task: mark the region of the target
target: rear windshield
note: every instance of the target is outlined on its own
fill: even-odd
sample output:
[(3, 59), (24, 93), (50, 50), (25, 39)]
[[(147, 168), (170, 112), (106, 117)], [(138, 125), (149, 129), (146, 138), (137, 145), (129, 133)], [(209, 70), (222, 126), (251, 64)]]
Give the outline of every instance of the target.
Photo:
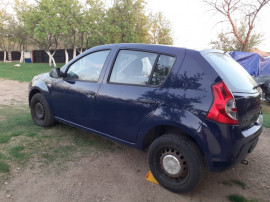
[(253, 88), (258, 84), (255, 81), (243, 67), (238, 63), (230, 56), (224, 53), (214, 52), (209, 52), (204, 54), (202, 53), (204, 57), (210, 64), (220, 76), (232, 92), (236, 92), (253, 93), (257, 92), (257, 90)]

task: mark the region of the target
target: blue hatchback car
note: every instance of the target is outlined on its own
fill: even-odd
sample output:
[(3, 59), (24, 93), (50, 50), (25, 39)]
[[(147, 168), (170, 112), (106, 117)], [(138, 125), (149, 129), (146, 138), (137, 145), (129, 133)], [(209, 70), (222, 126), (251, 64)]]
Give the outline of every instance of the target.
[(227, 54), (221, 51), (211, 50), (201, 52), (182, 48), (167, 46), (139, 44), (114, 44), (95, 47), (86, 51), (61, 68), (56, 68), (47, 73), (35, 76), (30, 84), (29, 93), (29, 103), (33, 120), (38, 126), (49, 126), (58, 121), (110, 138), (148, 152), (148, 161), (152, 174), (161, 185), (174, 192), (181, 193), (190, 191), (197, 185), (202, 176), (205, 165), (209, 167), (211, 171), (222, 171), (242, 161), (254, 148), (262, 131), (263, 118), (261, 112), (262, 93), (257, 84), (245, 70)]

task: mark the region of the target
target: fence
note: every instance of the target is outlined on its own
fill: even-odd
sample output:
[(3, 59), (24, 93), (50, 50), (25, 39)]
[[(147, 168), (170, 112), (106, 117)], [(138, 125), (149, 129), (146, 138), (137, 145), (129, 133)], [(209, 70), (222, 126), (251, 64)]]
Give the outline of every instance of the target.
[[(17, 61), (18, 60), (19, 62), (21, 54), (20, 51), (11, 51), (12, 60), (15, 61)], [(3, 61), (4, 59), (4, 52), (2, 51), (0, 51), (0, 61)], [(8, 56), (8, 53), (7, 54)]]
[[(43, 50), (33, 50), (32, 55), (32, 61), (35, 63), (48, 63), (49, 59), (49, 57), (47, 53)], [(58, 49), (55, 54), (54, 57), (56, 63), (65, 63), (65, 53), (64, 49)], [(68, 49), (69, 60), (71, 60), (73, 57), (73, 51), (72, 49)], [(53, 52), (52, 50), (51, 52)]]
[[(48, 63), (49, 59), (49, 57), (45, 51), (43, 50), (33, 50), (32, 53), (32, 59), (33, 63)], [(58, 49), (55, 54), (54, 57), (56, 63), (65, 63), (65, 53), (64, 49)], [(12, 60), (15, 61), (19, 61), (21, 53), (18, 51), (11, 51), (12, 56)], [(73, 57), (73, 49), (68, 49), (69, 60), (71, 60)], [(4, 52), (2, 51), (0, 51), (0, 61), (3, 61), (4, 59)], [(77, 54), (78, 56), (78, 51)], [(52, 50), (51, 52), (53, 52)]]

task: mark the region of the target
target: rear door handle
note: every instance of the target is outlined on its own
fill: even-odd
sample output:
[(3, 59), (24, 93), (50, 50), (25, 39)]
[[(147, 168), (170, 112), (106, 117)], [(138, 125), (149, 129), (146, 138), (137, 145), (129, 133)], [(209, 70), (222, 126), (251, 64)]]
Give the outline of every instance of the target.
[(140, 103), (154, 105), (152, 104), (157, 104), (157, 102), (153, 100), (149, 99), (139, 99), (138, 102)]
[(93, 91), (87, 91), (86, 94), (87, 97), (93, 97), (97, 94)]

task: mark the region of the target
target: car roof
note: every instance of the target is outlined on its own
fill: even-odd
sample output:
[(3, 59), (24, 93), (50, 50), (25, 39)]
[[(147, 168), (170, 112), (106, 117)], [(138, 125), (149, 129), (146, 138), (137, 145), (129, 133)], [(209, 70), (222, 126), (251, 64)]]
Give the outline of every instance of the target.
[(85, 54), (87, 54), (90, 52), (102, 49), (106, 49), (107, 48), (109, 49), (114, 48), (125, 49), (144, 50), (156, 52), (171, 54), (176, 55), (178, 51), (179, 52), (187, 50), (185, 49), (187, 48), (175, 47), (177, 46), (163, 45), (150, 44), (132, 43), (120, 43), (118, 44), (109, 44), (97, 46), (85, 51)]

